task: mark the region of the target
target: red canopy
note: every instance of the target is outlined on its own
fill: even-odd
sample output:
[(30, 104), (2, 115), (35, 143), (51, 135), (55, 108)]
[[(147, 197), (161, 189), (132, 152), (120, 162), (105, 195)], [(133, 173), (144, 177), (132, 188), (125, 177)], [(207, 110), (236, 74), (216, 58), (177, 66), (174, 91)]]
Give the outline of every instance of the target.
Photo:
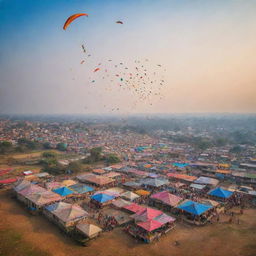
[(10, 178), (8, 179), (0, 180), (0, 184), (8, 184), (16, 182), (18, 180), (15, 178)]
[(155, 220), (147, 220), (149, 221), (137, 223), (137, 225), (141, 227), (145, 230), (148, 231), (152, 231), (162, 226), (163, 224)]
[(135, 203), (133, 203), (124, 207), (123, 208), (135, 213), (139, 211), (141, 211), (145, 209), (145, 208)]

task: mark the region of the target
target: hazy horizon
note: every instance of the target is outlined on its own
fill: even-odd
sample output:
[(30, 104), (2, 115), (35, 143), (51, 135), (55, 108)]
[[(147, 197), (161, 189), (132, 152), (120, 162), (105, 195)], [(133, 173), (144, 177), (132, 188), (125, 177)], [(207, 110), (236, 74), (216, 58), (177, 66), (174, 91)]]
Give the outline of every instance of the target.
[[(256, 1), (251, 0), (245, 1), (219, 1), (199, 0), (195, 1), (159, 0), (104, 1), (32, 0), (23, 1), (15, 0), (0, 0), (1, 23), (0, 28), (0, 114), (75, 114), (108, 114), (113, 115), (151, 114), (216, 114), (220, 113), (247, 114), (256, 113), (256, 59), (254, 55), (256, 51)], [(165, 84), (159, 89), (157, 83), (152, 90), (160, 92), (161, 98), (153, 95), (144, 100), (131, 90), (119, 90), (116, 85), (99, 79), (102, 73), (94, 75), (92, 71), (100, 62), (104, 63), (110, 58), (117, 63), (124, 62), (130, 69), (134, 68), (134, 60), (149, 59), (147, 68), (149, 75), (157, 70), (160, 80), (164, 76)], [(82, 17), (76, 21), (65, 31), (61, 28), (68, 16), (80, 12), (89, 13), (89, 18)], [(80, 63), (84, 56), (80, 44), (85, 44), (87, 51), (92, 55), (81, 65)], [(90, 82), (93, 76), (97, 77), (94, 85)], [(116, 24), (116, 20), (123, 20), (123, 25)], [(162, 70), (158, 69), (157, 64), (162, 64)], [(115, 74), (114, 70), (109, 67), (109, 72)]]

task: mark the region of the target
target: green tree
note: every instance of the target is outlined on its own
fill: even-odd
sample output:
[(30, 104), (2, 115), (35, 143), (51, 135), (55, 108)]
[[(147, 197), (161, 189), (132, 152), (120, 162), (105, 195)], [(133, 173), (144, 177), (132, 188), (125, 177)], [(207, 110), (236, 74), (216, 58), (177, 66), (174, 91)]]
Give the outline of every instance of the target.
[(43, 152), (42, 157), (45, 158), (56, 158), (56, 156), (57, 156), (55, 152), (51, 151), (47, 152)]
[(68, 170), (70, 170), (74, 173), (76, 173), (82, 170), (82, 165), (79, 161), (76, 161), (69, 163), (68, 168)]
[(110, 164), (119, 163), (120, 161), (119, 157), (115, 154), (111, 153), (112, 154), (107, 154), (109, 155), (105, 156), (105, 161), (108, 163), (106, 164)]
[(2, 141), (1, 143), (0, 141), (0, 154), (5, 154), (10, 152), (11, 151), (13, 147), (11, 142), (6, 141)]
[(52, 147), (50, 143), (51, 142), (44, 142), (43, 144), (43, 148), (46, 149), (51, 149)]
[(90, 150), (90, 157), (93, 162), (97, 162), (101, 160), (101, 158), (102, 148), (100, 147), (96, 147), (91, 149)]
[(56, 147), (59, 151), (66, 151), (67, 149), (67, 144), (65, 143), (58, 143)]

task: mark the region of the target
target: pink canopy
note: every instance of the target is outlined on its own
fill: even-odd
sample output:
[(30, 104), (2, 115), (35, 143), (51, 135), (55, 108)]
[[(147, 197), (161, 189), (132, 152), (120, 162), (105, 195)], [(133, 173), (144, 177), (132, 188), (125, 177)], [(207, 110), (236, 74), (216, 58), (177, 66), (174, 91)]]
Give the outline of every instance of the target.
[(182, 198), (172, 194), (166, 191), (163, 191), (152, 195), (151, 197), (152, 199), (156, 199), (161, 201), (166, 204), (174, 207), (178, 205), (179, 202), (183, 200)]
[(133, 203), (131, 204), (123, 207), (123, 208), (135, 213), (139, 211), (141, 211), (145, 209), (145, 208), (135, 203)]
[(144, 209), (136, 212), (135, 216), (134, 214), (133, 217), (134, 219), (140, 221), (146, 221), (151, 220), (156, 217), (162, 214), (163, 212), (152, 208), (148, 208), (148, 207)]
[(143, 228), (144, 230), (149, 231), (149, 232), (161, 227), (163, 224), (155, 220), (147, 220), (149, 221), (137, 223), (137, 225)]

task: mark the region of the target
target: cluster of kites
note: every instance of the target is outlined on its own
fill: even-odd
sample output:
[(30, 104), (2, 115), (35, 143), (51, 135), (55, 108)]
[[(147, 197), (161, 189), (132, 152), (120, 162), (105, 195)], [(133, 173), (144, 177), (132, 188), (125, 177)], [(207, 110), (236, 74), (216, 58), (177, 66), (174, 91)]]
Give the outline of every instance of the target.
[[(165, 80), (163, 75), (163, 71), (166, 71), (161, 64), (154, 64), (150, 63), (150, 60), (146, 58), (146, 59), (135, 60), (131, 63), (117, 62), (111, 59), (103, 60), (91, 70), (91, 75), (89, 78), (88, 82), (93, 85), (100, 81), (100, 83), (109, 84), (120, 90), (128, 90), (134, 95), (133, 100), (134, 98), (133, 106), (135, 106), (140, 102), (146, 102), (153, 106), (151, 99), (156, 98), (162, 99), (164, 97), (161, 93), (162, 88), (165, 84)], [(79, 13), (70, 16), (66, 21), (63, 27), (65, 31), (71, 23), (76, 19), (82, 16), (88, 17), (88, 14), (84, 13)], [(81, 65), (87, 62), (87, 58), (91, 57), (91, 54), (88, 54), (86, 47), (82, 43), (81, 48), (84, 55), (82, 60), (80, 62)], [(116, 107), (111, 109), (111, 111), (118, 111), (120, 107)], [(115, 24), (124, 24), (119, 19)], [(112, 90), (110, 87), (105, 89), (110, 91)], [(151, 71), (153, 66), (153, 72)]]

